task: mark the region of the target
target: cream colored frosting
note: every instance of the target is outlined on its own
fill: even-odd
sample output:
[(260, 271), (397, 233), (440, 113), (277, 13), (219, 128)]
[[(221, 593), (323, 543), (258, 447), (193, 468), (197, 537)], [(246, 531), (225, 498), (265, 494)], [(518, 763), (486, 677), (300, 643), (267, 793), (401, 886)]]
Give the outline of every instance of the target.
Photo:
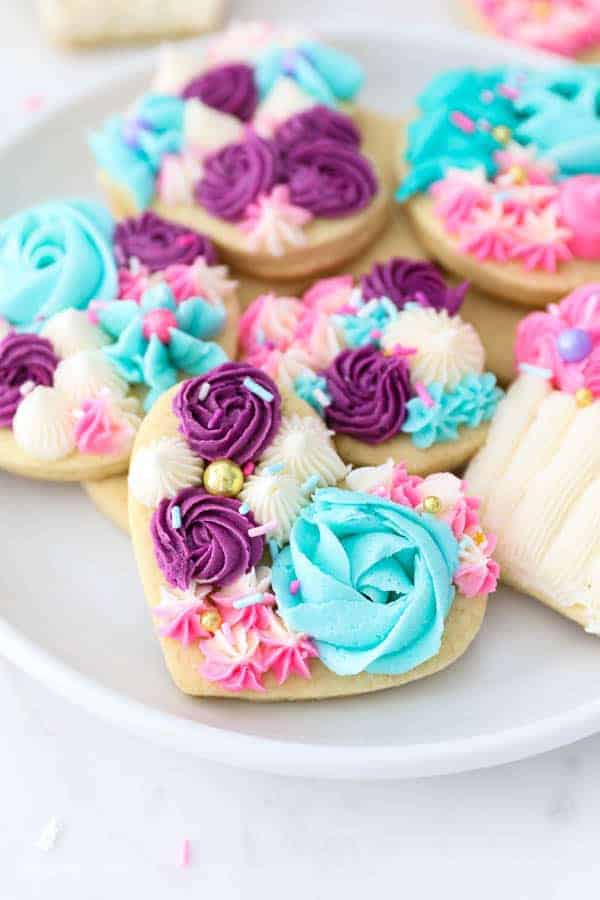
[(185, 102), (184, 111), (184, 143), (186, 147), (193, 147), (208, 153), (216, 151), (227, 144), (234, 143), (242, 139), (244, 130), (241, 122), (235, 117), (215, 109), (194, 98)]
[(97, 349), (110, 343), (110, 338), (101, 329), (90, 322), (86, 313), (82, 311), (73, 309), (66, 309), (49, 319), (45, 324), (40, 335), (50, 340), (57, 355), (63, 359), (72, 356), (81, 351)]
[(288, 540), (292, 526), (300, 511), (310, 500), (303, 492), (300, 483), (293, 475), (284, 472), (273, 474), (259, 470), (256, 474), (249, 477), (246, 481), (240, 497), (251, 509), (257, 522), (264, 525), (275, 521), (276, 525), (269, 535), (282, 543)]
[(161, 500), (167, 498), (171, 499), (182, 489), (199, 484), (202, 478), (203, 461), (194, 454), (185, 441), (178, 437), (162, 437), (143, 447), (136, 453), (131, 464), (128, 479), (129, 489), (136, 500), (145, 506), (155, 508)]
[(284, 471), (293, 476), (301, 483), (315, 474), (319, 476), (319, 486), (333, 486), (345, 477), (347, 467), (337, 453), (331, 440), (330, 433), (317, 417), (302, 417), (296, 414), (283, 420), (281, 426), (275, 439), (263, 456), (263, 462), (269, 465), (280, 464), (284, 466)]
[(600, 440), (600, 401), (579, 409), (573, 395), (553, 390), (548, 381), (533, 375), (521, 375), (510, 388), (491, 425), (486, 445), (473, 461), (466, 473), (470, 491), (482, 498), (481, 515), (484, 526), (499, 537), (495, 555), (507, 580), (551, 605), (574, 609), (589, 631), (600, 634)]
[(17, 444), (24, 453), (33, 458), (46, 461), (57, 461), (69, 455), (75, 449), (75, 440), (72, 414), (69, 399), (60, 391), (52, 387), (38, 386), (27, 394), (19, 405), (12, 424), (14, 438)]
[(484, 348), (477, 333), (471, 324), (465, 322), (458, 316), (449, 316), (445, 309), (440, 311), (430, 308), (413, 306), (404, 310), (385, 328), (381, 342), (384, 350), (391, 350), (398, 345), (416, 350), (407, 357), (413, 382), (421, 382), (426, 385), (437, 381), (450, 390), (468, 373), (482, 373), (485, 360)]
[(203, 65), (202, 61), (193, 54), (184, 51), (171, 44), (165, 44), (160, 48), (158, 65), (156, 73), (152, 83), (152, 88), (156, 93), (173, 94), (179, 94), (188, 82), (202, 71)]
[(346, 476), (346, 484), (350, 490), (368, 493), (378, 487), (384, 487), (387, 491), (391, 490), (393, 482), (395, 464), (391, 457), (386, 462), (378, 466), (368, 466), (357, 468), (349, 472)]
[(259, 105), (255, 116), (256, 126), (259, 133), (266, 137), (271, 137), (275, 126), (292, 116), (308, 109), (313, 108), (316, 104), (315, 99), (301, 89), (295, 80), (282, 75), (277, 81), (265, 99)]
[(54, 381), (55, 387), (61, 389), (76, 405), (96, 396), (102, 391), (108, 390), (114, 397), (125, 397), (128, 390), (128, 385), (118, 374), (113, 366), (100, 350), (85, 350), (77, 353), (60, 362), (55, 372)]

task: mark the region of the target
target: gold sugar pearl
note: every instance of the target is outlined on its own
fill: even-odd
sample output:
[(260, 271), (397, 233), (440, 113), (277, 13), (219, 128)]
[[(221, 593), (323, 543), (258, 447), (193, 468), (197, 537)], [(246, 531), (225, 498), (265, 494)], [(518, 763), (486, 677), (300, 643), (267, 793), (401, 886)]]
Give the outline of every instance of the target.
[(512, 165), (508, 170), (508, 174), (510, 177), (513, 184), (519, 185), (524, 185), (527, 181), (527, 174), (523, 167), (518, 165)]
[(502, 144), (508, 144), (511, 139), (512, 135), (511, 129), (504, 125), (497, 125), (492, 130), (492, 135), (496, 141)]
[(240, 492), (244, 485), (244, 476), (242, 470), (239, 465), (232, 461), (227, 459), (219, 459), (210, 463), (206, 468), (203, 475), (203, 486), (208, 493), (227, 497), (236, 497)]
[(585, 387), (577, 390), (575, 394), (575, 401), (577, 406), (581, 408), (587, 407), (593, 403), (594, 397), (590, 389)]
[(217, 631), (221, 625), (222, 621), (220, 613), (215, 609), (209, 609), (202, 613), (200, 619), (200, 623), (203, 629), (213, 633)]
[(479, 546), (484, 543), (485, 539), (485, 535), (483, 531), (479, 530), (473, 534), (473, 540), (476, 545)]
[(427, 496), (423, 501), (423, 507), (425, 511), (434, 515), (440, 512), (442, 508), (442, 504), (440, 498), (432, 495), (433, 496)]

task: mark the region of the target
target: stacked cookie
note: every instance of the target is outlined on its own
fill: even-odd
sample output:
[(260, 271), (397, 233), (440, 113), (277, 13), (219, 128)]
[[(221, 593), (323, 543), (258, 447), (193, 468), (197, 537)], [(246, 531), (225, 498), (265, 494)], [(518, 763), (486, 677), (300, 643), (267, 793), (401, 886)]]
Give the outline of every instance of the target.
[[(28, 477), (81, 481), (99, 507), (129, 532), (168, 670), (187, 694), (277, 700), (357, 694), (401, 684), (438, 671), (462, 655), (477, 632), (499, 576), (489, 522), (500, 532), (500, 552), (512, 582), (536, 591), (510, 574), (515, 560), (528, 572), (528, 557), (505, 538), (507, 522), (488, 498), (487, 469), (503, 478), (515, 446), (502, 434), (515, 388), (503, 402), (496, 378), (511, 381), (513, 334), (525, 303), (539, 303), (588, 276), (596, 250), (589, 228), (559, 223), (554, 208), (581, 224), (576, 173), (559, 185), (554, 175), (575, 154), (536, 154), (522, 136), (537, 124), (530, 93), (518, 94), (508, 72), (443, 76), (421, 99), (421, 112), (398, 147), (399, 125), (356, 104), (364, 74), (354, 59), (305, 35), (255, 25), (223, 33), (198, 57), (163, 53), (152, 89), (90, 137), (99, 177), (116, 222), (99, 207), (78, 201), (42, 205), (11, 218), (0, 229), (0, 466)], [(564, 327), (534, 330), (521, 364), (551, 392), (557, 376), (551, 336), (571, 355), (574, 404), (592, 407), (577, 435), (594, 427), (596, 379), (594, 364), (596, 300), (593, 291), (561, 313)], [(530, 225), (543, 243), (496, 259), (506, 232), (464, 241), (452, 228), (481, 229), (499, 217), (511, 218), (516, 235)], [(472, 496), (459, 473), (482, 447), (472, 472), (486, 506)], [(572, 482), (586, 504), (595, 465), (586, 461), (586, 477)], [(400, 200), (393, 204), (400, 151), (405, 146)], [(593, 574), (594, 545), (588, 545), (584, 569)], [(530, 201), (541, 220), (531, 225)], [(448, 272), (424, 258), (430, 252)]]

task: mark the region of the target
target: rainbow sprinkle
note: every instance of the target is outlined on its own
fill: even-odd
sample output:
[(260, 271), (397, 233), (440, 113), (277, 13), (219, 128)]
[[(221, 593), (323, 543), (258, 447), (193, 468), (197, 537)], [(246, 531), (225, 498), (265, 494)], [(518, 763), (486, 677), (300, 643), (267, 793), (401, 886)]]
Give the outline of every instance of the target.
[(264, 593), (256, 593), (248, 595), (239, 598), (233, 602), (233, 607), (238, 610), (261, 603), (264, 598)]
[(188, 839), (184, 839), (181, 846), (179, 855), (178, 864), (179, 868), (188, 867), (190, 860), (190, 843)]
[(450, 115), (451, 122), (460, 130), (467, 134), (473, 134), (476, 130), (476, 124), (470, 117), (455, 109)]
[(181, 515), (181, 511), (179, 506), (174, 506), (171, 510), (171, 523), (173, 528), (178, 529), (181, 527), (182, 522)]
[(275, 520), (271, 520), (271, 521), (262, 525), (254, 527), (248, 530), (248, 537), (257, 537), (265, 535), (277, 529), (279, 523)]
[(320, 476), (316, 474), (307, 477), (301, 488), (303, 494), (308, 495), (312, 494), (318, 485), (320, 481)]
[(289, 588), (290, 592), (292, 595), (296, 595), (299, 591), (301, 586), (300, 580), (296, 579), (295, 579), (290, 582)]
[(239, 508), (239, 513), (242, 515), (246, 515), (250, 510), (250, 508), (249, 504), (244, 502)]
[(414, 387), (417, 394), (423, 403), (427, 408), (432, 408), (435, 406), (435, 402), (431, 396), (425, 385), (420, 381), (415, 383)]
[(533, 375), (547, 380), (553, 378), (553, 372), (549, 369), (533, 365), (522, 361), (519, 365), (519, 370), (524, 373)]
[(255, 381), (255, 380), (248, 376), (246, 376), (242, 383), (245, 388), (266, 402), (272, 402), (274, 398), (273, 394)]
[(210, 389), (210, 382), (204, 382), (201, 386), (199, 391), (198, 398), (200, 402), (203, 402), (207, 397), (209, 393)]

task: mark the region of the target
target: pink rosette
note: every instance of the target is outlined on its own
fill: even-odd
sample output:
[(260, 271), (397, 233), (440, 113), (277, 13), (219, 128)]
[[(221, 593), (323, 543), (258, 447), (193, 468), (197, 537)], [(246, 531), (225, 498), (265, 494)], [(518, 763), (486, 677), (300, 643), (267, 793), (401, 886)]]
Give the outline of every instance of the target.
[(218, 683), (225, 689), (235, 693), (246, 690), (265, 692), (261, 679), (267, 668), (263, 656), (259, 633), (254, 629), (247, 630), (241, 625), (231, 626), (224, 622), (218, 632), (210, 639), (200, 641), (200, 649), (204, 656), (204, 661), (198, 668), (200, 675), (209, 681)]
[(123, 416), (116, 415), (110, 397), (101, 394), (85, 401), (74, 414), (75, 418), (74, 434), (77, 448), (80, 453), (94, 455), (115, 455), (125, 451), (132, 441), (134, 432)]
[(341, 275), (318, 280), (309, 290), (304, 293), (302, 300), (305, 307), (316, 313), (321, 313), (329, 315), (340, 311), (349, 301), (354, 289), (353, 277), (349, 275)]
[(456, 476), (448, 472), (429, 475), (418, 484), (417, 490), (421, 503), (429, 496), (435, 496), (441, 503), (441, 510), (436, 516), (447, 523), (455, 537), (459, 541), (467, 531), (478, 524), (478, 510), (480, 503), (478, 499), (467, 495), (467, 483)]
[(579, 175), (565, 180), (560, 187), (559, 204), (561, 220), (571, 230), (570, 248), (577, 257), (590, 260), (600, 260), (600, 175)]
[(241, 347), (246, 355), (258, 352), (266, 345), (269, 349), (274, 348), (283, 350), (290, 346), (298, 327), (303, 310), (301, 301), (292, 297), (278, 297), (274, 293), (260, 295), (255, 299), (241, 316), (238, 332)]
[(494, 535), (481, 533), (483, 538), (480, 544), (476, 543), (470, 535), (467, 536), (469, 543), (465, 549), (461, 550), (460, 559), (460, 564), (454, 575), (453, 582), (464, 597), (474, 597), (491, 593), (496, 590), (500, 571), (498, 563), (491, 557), (497, 542)]
[(269, 610), (267, 614), (268, 619), (266, 628), (262, 631), (261, 636), (263, 648), (263, 661), (268, 670), (272, 671), (277, 682), (280, 687), (292, 673), (307, 680), (312, 676), (306, 660), (317, 657), (318, 653), (312, 641), (304, 634), (291, 632), (277, 615)]

